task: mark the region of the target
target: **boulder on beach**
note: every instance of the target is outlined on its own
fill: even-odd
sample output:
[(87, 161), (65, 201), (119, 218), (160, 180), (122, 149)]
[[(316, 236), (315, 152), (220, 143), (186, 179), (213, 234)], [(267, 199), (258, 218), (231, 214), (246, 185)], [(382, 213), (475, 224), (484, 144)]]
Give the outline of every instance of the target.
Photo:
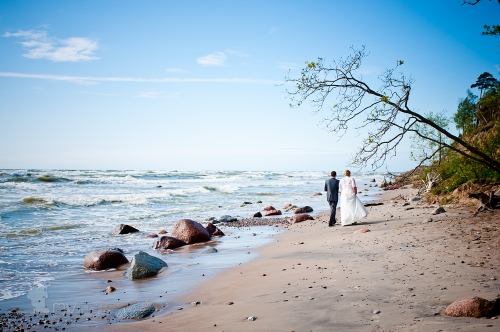
[(254, 214), (253, 217), (254, 218), (261, 218), (262, 216), (261, 212), (258, 212)]
[(497, 315), (500, 313), (500, 298), (498, 298), (494, 301), (490, 301), (476, 296), (471, 296), (473, 297), (468, 297), (457, 300), (452, 303), (445, 309), (444, 314), (448, 316), (459, 317), (472, 317), (476, 318), (485, 317), (489, 317)]
[(222, 216), (219, 220), (219, 222), (233, 222), (237, 221), (237, 218), (235, 217), (229, 216), (231, 215), (226, 215)]
[(212, 248), (209, 248), (203, 251), (202, 254), (218, 253), (217, 252), (219, 251), (215, 248), (211, 247)]
[(133, 280), (138, 279), (142, 279), (152, 277), (158, 274), (161, 269), (168, 266), (163, 260), (156, 257), (150, 255), (141, 251), (134, 256), (129, 270), (129, 278)]
[(183, 241), (178, 239), (170, 236), (162, 236), (154, 243), (152, 248), (156, 250), (162, 250), (173, 249), (181, 247), (187, 244)]
[(292, 206), (293, 205), (289, 203), (285, 205), (281, 208), (284, 209), (286, 209), (284, 210), (291, 208)]
[(140, 303), (133, 304), (118, 310), (115, 315), (119, 318), (124, 319), (141, 319), (149, 316), (156, 311), (154, 305), (149, 302), (138, 302)]
[(90, 252), (84, 259), (84, 268), (88, 269), (99, 270), (114, 268), (129, 262), (122, 252), (115, 250), (99, 250)]
[(269, 211), (268, 211), (263, 215), (267, 216), (280, 215), (282, 214), (281, 210), (271, 210)]
[(210, 235), (208, 231), (199, 223), (195, 221), (188, 219), (181, 219), (176, 222), (173, 228), (171, 234), (172, 237), (179, 239), (187, 243), (187, 244), (191, 244), (208, 241), (210, 239)]
[(166, 234), (167, 232), (168, 231), (161, 229), (163, 230), (158, 231), (158, 234)]
[(305, 221), (308, 220), (314, 220), (314, 218), (308, 214), (297, 214), (299, 215), (295, 215), (290, 218), (290, 221), (292, 224)]
[(376, 180), (375, 179), (371, 179), (370, 182), (376, 182)]
[(414, 201), (419, 201), (421, 198), (417, 196), (413, 196), (413, 197), (408, 198), (408, 201), (411, 201), (409, 202)]
[(205, 227), (207, 231), (208, 231), (211, 236), (223, 236), (225, 235), (221, 230), (211, 223), (208, 223), (206, 227)]
[(272, 206), (267, 206), (262, 209), (265, 211), (270, 211), (277, 210)]
[(387, 186), (387, 182), (385, 178), (379, 183), (379, 188), (385, 188)]
[(121, 224), (116, 226), (112, 234), (113, 235), (122, 235), (126, 234), (139, 232), (139, 230), (129, 225), (123, 224)]
[(295, 214), (306, 213), (314, 212), (313, 211), (313, 209), (309, 206), (303, 206), (305, 207), (297, 208), (294, 212)]

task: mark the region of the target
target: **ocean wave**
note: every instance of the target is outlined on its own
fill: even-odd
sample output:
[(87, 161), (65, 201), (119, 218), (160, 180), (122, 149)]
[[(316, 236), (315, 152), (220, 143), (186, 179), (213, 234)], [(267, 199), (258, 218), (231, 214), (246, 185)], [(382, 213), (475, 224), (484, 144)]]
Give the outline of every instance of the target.
[(49, 175), (46, 176), (41, 176), (37, 177), (37, 180), (43, 182), (57, 182), (68, 181), (72, 181), (69, 179), (61, 177), (57, 177)]
[(26, 197), (21, 200), (21, 201), (26, 204), (53, 204), (53, 202), (49, 200), (43, 199), (45, 198), (35, 197)]

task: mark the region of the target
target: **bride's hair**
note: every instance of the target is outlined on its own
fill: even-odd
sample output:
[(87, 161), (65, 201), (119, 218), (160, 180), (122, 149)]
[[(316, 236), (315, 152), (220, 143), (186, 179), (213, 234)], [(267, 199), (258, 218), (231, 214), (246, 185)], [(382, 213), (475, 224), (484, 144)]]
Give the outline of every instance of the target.
[(345, 170), (344, 173), (345, 176), (350, 176), (351, 174), (350, 170)]

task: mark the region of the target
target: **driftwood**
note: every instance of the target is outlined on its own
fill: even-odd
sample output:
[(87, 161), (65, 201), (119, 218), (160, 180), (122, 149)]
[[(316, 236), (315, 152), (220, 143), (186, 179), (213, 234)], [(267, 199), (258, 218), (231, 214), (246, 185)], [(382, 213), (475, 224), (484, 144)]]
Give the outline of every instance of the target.
[(500, 208), (500, 195), (494, 191), (491, 191), (490, 195), (481, 192), (473, 193), (469, 194), (468, 197), (470, 198), (474, 198), (478, 199), (481, 205), (474, 214), (474, 216), (483, 211), (492, 211), (496, 208)]

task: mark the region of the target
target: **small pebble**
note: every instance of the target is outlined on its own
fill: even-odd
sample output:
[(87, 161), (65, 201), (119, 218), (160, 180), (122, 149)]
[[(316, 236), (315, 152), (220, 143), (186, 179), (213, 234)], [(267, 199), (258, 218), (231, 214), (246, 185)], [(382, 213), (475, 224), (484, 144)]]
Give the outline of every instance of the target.
[(382, 312), (379, 310), (375, 310), (374, 309), (373, 314), (379, 314)]

